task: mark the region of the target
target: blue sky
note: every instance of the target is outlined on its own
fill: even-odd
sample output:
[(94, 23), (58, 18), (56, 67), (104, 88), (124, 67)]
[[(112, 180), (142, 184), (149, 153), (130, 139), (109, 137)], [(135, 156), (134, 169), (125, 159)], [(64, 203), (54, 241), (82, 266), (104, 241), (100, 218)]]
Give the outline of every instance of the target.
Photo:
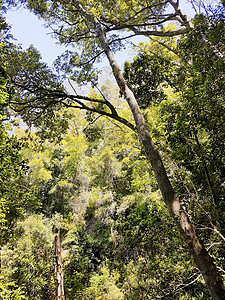
[[(61, 54), (66, 50), (65, 46), (57, 45), (55, 40), (51, 37), (51, 29), (44, 27), (44, 22), (40, 20), (34, 15), (28, 11), (24, 9), (19, 10), (12, 10), (7, 13), (6, 18), (7, 21), (12, 27), (11, 31), (13, 35), (17, 40), (18, 43), (21, 43), (24, 49), (28, 48), (31, 44), (40, 51), (41, 54), (44, 61), (51, 65), (54, 60)], [(122, 65), (125, 60), (133, 58), (130, 50), (126, 50), (121, 53), (117, 53), (116, 56), (119, 64)], [(183, 8), (187, 13), (189, 15), (193, 14), (191, 7), (185, 0), (181, 0)], [(101, 64), (102, 65), (108, 65), (108, 64), (105, 58)], [(139, 38), (135, 40), (143, 40), (146, 38)]]
[(7, 23), (12, 26), (11, 31), (13, 35), (17, 40), (17, 43), (21, 43), (24, 49), (28, 48), (31, 44), (40, 51), (41, 54), (44, 61), (51, 65), (55, 58), (59, 55), (64, 52), (65, 48), (61, 45), (57, 45), (55, 40), (50, 36), (51, 30), (44, 27), (44, 22), (40, 20), (34, 15), (28, 11), (24, 9), (17, 10), (12, 10), (7, 13), (6, 17)]

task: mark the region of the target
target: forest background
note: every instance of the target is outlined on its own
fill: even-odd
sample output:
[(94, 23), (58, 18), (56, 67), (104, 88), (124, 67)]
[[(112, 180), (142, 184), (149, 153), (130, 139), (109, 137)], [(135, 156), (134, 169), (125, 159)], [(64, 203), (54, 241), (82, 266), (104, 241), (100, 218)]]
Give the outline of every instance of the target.
[[(1, 123), (0, 160), (1, 271), (0, 294), (1, 299), (55, 299), (57, 295), (56, 287), (54, 242), (55, 232), (60, 231), (62, 250), (65, 293), (66, 299), (225, 299), (224, 283), (224, 196), (225, 192), (224, 129), (224, 65), (225, 13), (224, 2), (212, 3), (190, 1), (196, 15), (190, 22), (176, 1), (71, 1), (63, 0), (58, 1), (2, 1), (1, 6), (1, 52), (0, 109)], [(25, 7), (44, 20), (60, 43), (69, 47), (55, 62), (53, 71), (42, 61), (40, 53), (32, 46), (25, 50), (15, 43), (5, 19), (10, 7)], [(121, 71), (112, 52), (122, 53), (132, 36), (148, 36), (148, 41), (134, 45), (135, 57), (125, 63)], [(112, 69), (111, 77), (99, 85), (98, 78), (101, 74), (95, 63), (102, 60), (102, 55), (106, 57)], [(21, 118), (27, 125), (26, 130), (19, 126)]]

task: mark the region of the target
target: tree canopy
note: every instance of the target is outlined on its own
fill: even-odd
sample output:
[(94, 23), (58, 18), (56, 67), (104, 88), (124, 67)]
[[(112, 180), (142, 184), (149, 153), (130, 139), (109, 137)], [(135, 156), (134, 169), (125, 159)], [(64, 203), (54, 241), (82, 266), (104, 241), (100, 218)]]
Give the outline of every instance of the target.
[[(50, 275), (53, 266), (50, 262), (53, 240), (50, 227), (56, 228), (61, 232), (66, 299), (185, 299), (223, 299), (225, 294), (223, 281), (224, 265), (224, 98), (224, 34), (224, 3), (219, 4), (215, 7), (202, 5), (204, 10), (190, 22), (176, 0), (134, 1), (96, 1), (60, 0), (56, 1), (4, 1), (4, 9), (14, 6), (24, 6), (45, 20), (60, 43), (73, 46), (78, 51), (70, 50), (56, 60), (55, 65), (58, 75), (42, 62), (40, 54), (32, 45), (26, 51), (10, 42), (6, 24), (2, 21), (1, 68), (1, 144), (0, 153), (3, 164), (1, 179), (1, 214), (5, 232), (2, 238), (3, 274), (8, 274), (1, 288), (1, 296), (27, 300), (31, 297), (55, 297), (52, 286), (54, 280)], [(136, 50), (137, 55), (132, 62), (126, 62), (123, 73), (114, 56), (114, 52), (123, 50), (126, 40), (139, 35), (150, 37), (149, 43), (140, 43)], [(94, 63), (101, 59), (102, 54), (108, 58), (117, 87), (108, 81), (100, 88), (97, 83), (98, 72)], [(9, 137), (6, 126), (8, 117), (11, 121), (16, 116), (22, 118), (33, 131), (17, 129), (17, 137)], [(78, 84), (90, 82), (93, 87), (88, 94), (77, 94), (75, 80)], [(5, 258), (7, 253), (11, 253), (8, 267)], [(36, 284), (25, 288), (33, 278)], [(197, 10), (197, 1), (191, 1), (193, 7)], [(32, 222), (39, 224), (35, 230), (32, 226)], [(25, 242), (31, 239), (31, 244)]]

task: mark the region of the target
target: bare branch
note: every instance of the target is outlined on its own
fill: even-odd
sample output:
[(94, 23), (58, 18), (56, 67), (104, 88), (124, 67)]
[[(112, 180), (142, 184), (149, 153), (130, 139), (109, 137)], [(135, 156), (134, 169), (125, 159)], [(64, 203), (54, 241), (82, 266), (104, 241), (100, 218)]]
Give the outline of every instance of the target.
[[(130, 24), (116, 25), (105, 30), (107, 32), (115, 30), (125, 29), (129, 29), (134, 30), (132, 29), (138, 27), (142, 27), (155, 26), (160, 25), (168, 21), (177, 20), (176, 16), (177, 14), (178, 13), (172, 14), (161, 16), (164, 17), (160, 20), (159, 21), (157, 17), (156, 19), (158, 20), (154, 22), (149, 22), (134, 24)], [(149, 21), (149, 18), (148, 19)]]
[(176, 13), (181, 19), (183, 23), (184, 24), (181, 24), (187, 28), (191, 28), (193, 27), (191, 23), (188, 19), (187, 17), (182, 10), (179, 5), (179, 1), (173, 0), (168, 0), (168, 1), (174, 9)]
[(136, 132), (136, 129), (134, 125), (127, 120), (120, 116), (116, 113), (116, 114), (109, 113), (103, 110), (100, 110), (96, 108), (92, 107), (90, 107), (86, 105), (80, 101), (76, 99), (74, 99), (74, 102), (78, 104), (70, 104), (66, 102), (62, 101), (61, 103), (66, 107), (68, 107), (80, 109), (97, 113), (103, 116), (106, 116), (115, 120), (123, 124), (129, 128)]
[[(81, 95), (70, 95), (63, 91), (59, 90), (55, 90), (47, 89), (42, 87), (38, 87), (33, 89), (11, 79), (13, 84), (17, 87), (26, 91), (30, 93), (31, 98), (28, 100), (20, 102), (14, 101), (10, 102), (11, 106), (14, 105), (13, 110), (20, 113), (25, 110), (28, 109), (33, 112), (39, 110), (36, 118), (33, 119), (33, 121), (39, 118), (44, 111), (51, 107), (54, 109), (55, 104), (60, 104), (66, 107), (76, 108), (84, 110), (91, 111), (110, 118), (115, 120), (123, 124), (128, 127), (134, 131), (136, 131), (135, 126), (123, 117), (119, 116), (115, 108), (104, 96), (101, 92), (99, 93), (103, 96), (103, 100)], [(88, 105), (83, 102), (84, 101), (92, 103), (97, 103), (105, 105), (110, 109), (110, 112), (105, 111), (98, 108), (88, 106)], [(38, 91), (39, 95), (34, 96)], [(14, 106), (19, 106), (22, 108), (17, 108)]]
[(185, 33), (187, 30), (186, 28), (170, 31), (161, 31), (149, 30), (143, 31), (145, 30), (140, 31), (134, 28), (133, 27), (133, 32), (137, 35), (150, 36), (154, 36), (167, 37), (171, 37), (180, 35)]
[(105, 102), (105, 106), (106, 104), (110, 109), (112, 114), (116, 115), (117, 113), (115, 108), (111, 103), (104, 95), (100, 89), (99, 90), (98, 86), (93, 84), (93, 81), (92, 83), (98, 91), (103, 98)]

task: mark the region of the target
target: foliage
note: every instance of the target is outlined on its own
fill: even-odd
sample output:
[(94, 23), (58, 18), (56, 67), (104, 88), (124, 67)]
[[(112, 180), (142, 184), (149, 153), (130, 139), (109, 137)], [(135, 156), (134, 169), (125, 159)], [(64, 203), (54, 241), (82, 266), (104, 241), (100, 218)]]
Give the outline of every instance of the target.
[(1, 275), (3, 279), (3, 290), (1, 285), (0, 296), (4, 299), (49, 299), (53, 296), (55, 287), (54, 268), (54, 236), (51, 230), (51, 225), (39, 215), (32, 215), (17, 224), (16, 233), (16, 239), (2, 247), (1, 252)]
[(127, 81), (130, 87), (135, 94), (138, 100), (139, 105), (142, 109), (149, 107), (153, 103), (157, 103), (161, 102), (164, 98), (164, 92), (163, 94), (162, 84), (166, 82), (166, 73), (168, 70), (170, 62), (162, 57), (151, 55), (147, 56), (143, 53), (136, 57), (132, 63), (128, 62), (125, 62), (124, 69), (124, 77)]
[[(179, 299), (183, 293), (185, 296), (185, 290), (179, 289), (178, 286), (185, 286), (186, 279), (194, 273), (194, 269), (192, 264), (179, 237), (177, 236), (175, 226), (167, 213), (164, 205), (161, 201), (158, 192), (149, 194), (149, 198), (141, 194), (133, 195), (133, 199), (129, 198), (123, 200), (118, 208), (118, 216), (114, 228), (118, 241), (117, 256), (125, 263), (124, 270), (125, 275), (124, 278), (123, 289), (127, 299), (141, 299), (149, 297), (151, 300), (158, 296), (170, 299)], [(202, 287), (196, 285), (192, 285), (193, 292), (192, 296), (200, 295), (203, 291)], [(167, 272), (168, 265), (171, 271)], [(164, 233), (162, 236), (160, 232)]]
[[(54, 73), (41, 60), (40, 54), (31, 46), (25, 51), (13, 46), (0, 48), (7, 72), (12, 80), (7, 91), (3, 78), (1, 84), (1, 103), (7, 103), (31, 125), (37, 126), (37, 132), (28, 133), (19, 129), (20, 139), (26, 141), (26, 147), (21, 148), (21, 143), (7, 135), (5, 124), (2, 125), (2, 145), (1, 159), (6, 163), (2, 172), (4, 195), (2, 212), (4, 229), (13, 231), (11, 226), (29, 210), (28, 201), (30, 194), (22, 193), (20, 187), (36, 186), (36, 196), (41, 204), (37, 213), (43, 213), (48, 220), (41, 215), (29, 216), (24, 222), (19, 222), (11, 240), (1, 249), (3, 282), (0, 286), (2, 297), (16, 299), (48, 299), (54, 296), (54, 268), (52, 247), (53, 239), (50, 223), (61, 230), (63, 240), (62, 249), (66, 299), (73, 299), (175, 299), (210, 299), (201, 276), (179, 236), (162, 200), (150, 166), (144, 155), (143, 147), (138, 140), (129, 109), (114, 87), (108, 82), (101, 89), (91, 91), (89, 96), (77, 95), (72, 85), (73, 93), (69, 93)], [(134, 61), (125, 65), (125, 75), (137, 96), (144, 113), (147, 125), (165, 161), (168, 172), (187, 213), (196, 224), (201, 236), (220, 269), (224, 270), (224, 74), (223, 54), (224, 50), (224, 36), (219, 34), (224, 31), (224, 15), (208, 17), (199, 14), (194, 21), (194, 28), (189, 30), (179, 42), (172, 38), (154, 38), (150, 44), (140, 44), (141, 51)], [(80, 83), (90, 79), (95, 86), (96, 74), (92, 73), (92, 63), (98, 59), (103, 51), (96, 37), (96, 29), (90, 19), (85, 20), (73, 4), (67, 1), (22, 1), (39, 16), (50, 22), (61, 43), (67, 44), (74, 43), (83, 49), (78, 53), (68, 52), (55, 63), (59, 71), (70, 75)], [(177, 31), (174, 27), (162, 28), (165, 18), (165, 1), (122, 1), (117, 2), (99, 1), (79, 1), (82, 5), (100, 21), (108, 44), (115, 51), (123, 48), (124, 29), (137, 33), (142, 30), (165, 34)], [(24, 178), (25, 160), (29, 160), (29, 168)], [(176, 15), (185, 25), (185, 18), (176, 11)], [(122, 32), (122, 36), (114, 35), (113, 31)], [(6, 74), (2, 68), (2, 78)], [(83, 65), (80, 73), (77, 68)]]
[(85, 291), (83, 296), (87, 299), (105, 299), (120, 300), (124, 299), (124, 296), (122, 292), (118, 287), (116, 284), (118, 283), (120, 276), (120, 274), (115, 271), (110, 272), (106, 266), (102, 266), (97, 274), (93, 274), (91, 278), (90, 279), (90, 287), (88, 287)]
[(14, 115), (20, 116), (26, 124), (30, 127), (34, 126), (39, 129), (39, 135), (42, 135), (43, 140), (50, 137), (56, 139), (60, 139), (60, 135), (55, 133), (59, 128), (62, 133), (66, 131), (68, 127), (68, 123), (69, 115), (60, 113), (61, 103), (56, 99), (59, 97), (64, 99), (64, 88), (61, 83), (58, 76), (53, 73), (47, 65), (41, 61), (41, 54), (32, 45), (25, 51), (20, 48), (10, 44), (8, 47), (3, 47), (0, 49), (2, 60), (5, 60), (5, 67), (11, 79), (13, 79), (13, 83), (9, 88), (10, 93), (9, 102), (10, 107), (14, 109)]
[[(224, 31), (224, 18), (220, 16), (218, 17), (208, 18), (201, 15), (195, 18), (195, 29), (184, 37), (179, 43), (179, 50), (182, 61), (182, 65), (177, 71), (177, 86), (180, 90), (182, 95), (177, 106), (173, 105), (170, 110), (173, 115), (167, 115), (167, 125), (170, 129), (169, 143), (173, 151), (173, 158), (182, 163), (192, 175), (193, 184), (199, 187), (198, 192), (200, 197), (208, 199), (207, 203), (204, 199), (205, 209), (210, 212), (213, 219), (217, 219), (218, 224), (223, 233), (224, 229), (224, 197), (225, 193), (224, 186), (224, 141), (224, 92), (225, 88), (224, 83), (224, 59), (215, 54), (215, 49), (222, 53), (224, 49), (223, 35), (219, 34)], [(167, 104), (164, 105), (163, 113), (169, 109)], [(208, 42), (202, 43), (201, 38), (206, 38)], [(179, 150), (175, 145), (180, 144)], [(198, 33), (202, 31), (202, 35)]]
[(5, 239), (9, 238), (14, 225), (17, 220), (18, 219), (23, 217), (25, 212), (33, 210), (37, 205), (37, 200), (35, 199), (33, 189), (25, 181), (24, 175), (27, 170), (27, 165), (20, 152), (23, 146), (14, 136), (10, 137), (7, 132), (10, 130), (10, 125), (5, 122), (7, 118), (4, 114), (8, 100), (8, 95), (6, 87), (6, 74), (5, 69), (1, 65), (0, 92), (1, 97), (0, 100), (0, 202), (1, 234), (0, 233), (1, 241), (1, 245)]
[[(64, 247), (68, 248), (70, 254), (69, 258), (65, 259), (64, 267), (65, 281), (65, 285), (66, 295), (68, 295), (68, 299), (72, 299), (77, 298), (85, 286), (87, 286), (90, 276), (91, 272), (93, 272), (101, 261), (101, 256), (100, 256), (98, 243), (85, 233), (83, 228), (70, 231), (64, 241)], [(82, 298), (77, 299), (83, 299)]]

